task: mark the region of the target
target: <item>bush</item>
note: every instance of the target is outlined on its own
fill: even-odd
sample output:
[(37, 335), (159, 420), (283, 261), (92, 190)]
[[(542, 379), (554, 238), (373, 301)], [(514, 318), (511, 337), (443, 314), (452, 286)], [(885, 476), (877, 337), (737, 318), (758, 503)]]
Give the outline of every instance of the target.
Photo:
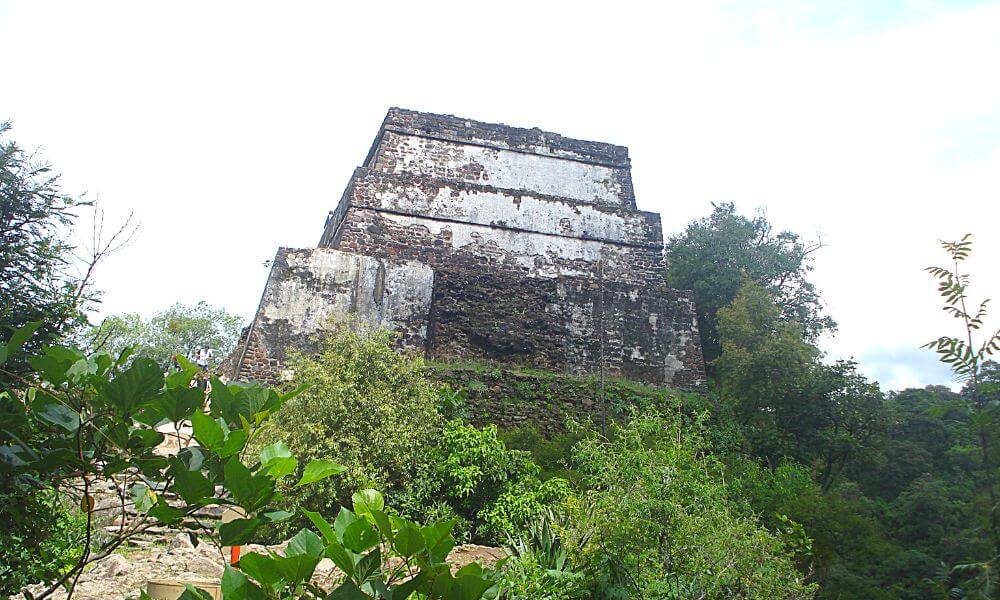
[(706, 445), (701, 424), (683, 426), (680, 417), (650, 411), (635, 415), (626, 426), (613, 426), (610, 440), (593, 432), (575, 448), (575, 457), (589, 488), (574, 505), (569, 534), (577, 549), (579, 565), (590, 575), (593, 596), (791, 598), (809, 598), (815, 590), (795, 568), (789, 549), (751, 517), (740, 517), (728, 497), (720, 463), (705, 454)]
[[(330, 516), (350, 499), (352, 492), (363, 487), (377, 487), (393, 497), (417, 472), (425, 470), (443, 421), (438, 412), (439, 390), (424, 375), (423, 360), (395, 352), (390, 334), (384, 331), (361, 332), (342, 330), (320, 341), (318, 351), (313, 355), (297, 354), (290, 359), (295, 384), (309, 386), (306, 391), (285, 405), (261, 434), (261, 446), (282, 440), (302, 460), (335, 455), (351, 468), (340, 479), (326, 481), (291, 494), (290, 500), (308, 509)], [(284, 525), (280, 533), (291, 534), (298, 528), (293, 525)]]
[(14, 489), (0, 493), (0, 522), (4, 523), (0, 531), (0, 597), (13, 596), (29, 585), (41, 582), (53, 581), (70, 569), (79, 557), (81, 542), (85, 534), (86, 520), (82, 513), (62, 500), (52, 489), (21, 491)]
[[(214, 377), (208, 391), (192, 384), (200, 369), (178, 356), (180, 369), (164, 374), (154, 361), (142, 356), (130, 362), (128, 350), (115, 358), (105, 353), (87, 355), (75, 348), (47, 346), (28, 362), (35, 369), (21, 387), (0, 386), (0, 410), (5, 416), (0, 436), (0, 485), (4, 507), (30, 513), (23, 520), (12, 510), (13, 528), (3, 530), (13, 556), (4, 556), (2, 585), (19, 586), (24, 583), (6, 575), (10, 563), (25, 580), (45, 579), (47, 587), (35, 597), (44, 600), (63, 587), (71, 598), (80, 573), (153, 526), (183, 526), (194, 539), (206, 539), (218, 548), (254, 544), (263, 525), (293, 518), (294, 513), (275, 509), (274, 503), (289, 491), (320, 482), (347, 469), (328, 459), (315, 459), (301, 465), (281, 441), (264, 447), (257, 458), (249, 458), (249, 443), (260, 434), (260, 426), (303, 389), (282, 393), (253, 384), (226, 384)], [(476, 562), (453, 571), (446, 558), (455, 544), (450, 520), (424, 526), (386, 513), (382, 494), (367, 488), (353, 495), (353, 511), (343, 508), (332, 525), (320, 515), (295, 506), (319, 532), (303, 528), (289, 542), (283, 555), (248, 553), (239, 558), (238, 570), (227, 565), (219, 583), (225, 600), (317, 598), (457, 598), (477, 600), (495, 583)], [(11, 497), (10, 490), (26, 490), (49, 485), (60, 501), (75, 498), (85, 514), (83, 538), (71, 534), (66, 545), (57, 518), (52, 531), (38, 532), (30, 527), (49, 506), (31, 505), (36, 496)], [(109, 509), (122, 515), (130, 503), (136, 512), (133, 519), (99, 540), (96, 501), (90, 492), (122, 476), (134, 484)], [(195, 442), (166, 457), (153, 452), (165, 438), (154, 426), (172, 424), (176, 432), (190, 422)], [(213, 526), (191, 516), (208, 505), (230, 505), (242, 510), (241, 518)], [(20, 349), (39, 325), (35, 323), (19, 330), (0, 349), (0, 366)], [(314, 570), (325, 556), (340, 569), (329, 591), (312, 582)], [(212, 596), (189, 585), (180, 597), (190, 600), (209, 600)], [(32, 558), (46, 559), (45, 543), (56, 543), (53, 564), (31, 562)], [(55, 486), (71, 482), (79, 482), (79, 494)]]
[(546, 511), (532, 522), (518, 538), (510, 540), (511, 558), (503, 564), (497, 576), (499, 600), (518, 600), (541, 599), (558, 600), (588, 597), (583, 582), (583, 574), (574, 569), (567, 550), (559, 534), (567, 525), (554, 511)]
[(539, 478), (545, 480), (555, 477), (560, 477), (568, 480), (574, 484), (582, 483), (579, 474), (571, 468), (572, 447), (582, 438), (578, 433), (566, 432), (557, 433), (547, 436), (543, 435), (536, 425), (524, 425), (500, 431), (500, 437), (509, 448), (530, 452), (533, 460), (540, 468)]
[(496, 426), (487, 426), (481, 430), (453, 419), (444, 428), (428, 468), (415, 477), (398, 503), (415, 516), (426, 518), (443, 509), (443, 502), (460, 518), (469, 524), (469, 532), (475, 541), (490, 543), (502, 543), (517, 532), (518, 528), (542, 512), (546, 507), (563, 501), (570, 493), (568, 482), (557, 477), (543, 482), (538, 477), (540, 470), (527, 452), (509, 449), (500, 438)]

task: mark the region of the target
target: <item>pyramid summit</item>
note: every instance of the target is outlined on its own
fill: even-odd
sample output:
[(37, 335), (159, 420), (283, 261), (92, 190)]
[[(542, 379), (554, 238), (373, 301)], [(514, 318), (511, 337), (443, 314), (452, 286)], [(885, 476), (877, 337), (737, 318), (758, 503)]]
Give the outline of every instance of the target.
[(423, 351), (431, 359), (479, 360), (578, 374), (603, 372), (645, 382), (696, 390), (706, 382), (692, 294), (666, 288), (662, 230), (658, 214), (637, 209), (627, 147), (573, 139), (553, 133), (393, 108), (388, 113), (362, 166), (356, 169), (336, 208), (328, 216), (316, 249), (281, 248), (277, 253), (257, 312), (234, 356), (234, 370), (241, 378), (274, 381), (289, 347), (304, 347), (333, 320), (368, 323), (397, 331), (400, 346)]

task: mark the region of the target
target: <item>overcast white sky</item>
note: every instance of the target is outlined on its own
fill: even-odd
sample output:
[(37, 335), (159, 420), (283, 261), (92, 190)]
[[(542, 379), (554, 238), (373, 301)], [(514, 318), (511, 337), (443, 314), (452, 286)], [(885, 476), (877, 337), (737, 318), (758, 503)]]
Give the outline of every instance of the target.
[(949, 382), (950, 376), (920, 344), (953, 327), (940, 313), (936, 296), (923, 267), (941, 258), (935, 240), (974, 233), (978, 292), (1000, 298), (1000, 239), (995, 233), (1000, 212), (1000, 3), (867, 0), (840, 2), (503, 2), (231, 3), (0, 2), (0, 119), (14, 120), (14, 137), (26, 148), (38, 147), (63, 175), (68, 190), (91, 192), (113, 217), (134, 210), (143, 224), (137, 242), (100, 271), (99, 284), (106, 292), (103, 312), (154, 312), (173, 303), (205, 300), (250, 318), (268, 273), (262, 265), (280, 246), (309, 247), (318, 241), (326, 213), (334, 207), (353, 169), (362, 162), (387, 108), (391, 105), (554, 131), (570, 136), (628, 145), (639, 208), (661, 212), (667, 236), (711, 210), (711, 203), (732, 200), (746, 213), (762, 207), (774, 223), (829, 244), (817, 257), (815, 278), (841, 331), (823, 344), (832, 357), (855, 357), (886, 389)]

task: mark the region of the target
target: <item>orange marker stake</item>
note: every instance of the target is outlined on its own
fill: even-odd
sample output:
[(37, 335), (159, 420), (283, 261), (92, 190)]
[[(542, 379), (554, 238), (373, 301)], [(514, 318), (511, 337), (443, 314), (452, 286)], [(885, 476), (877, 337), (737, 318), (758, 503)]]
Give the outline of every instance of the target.
[(240, 546), (236, 545), (231, 547), (230, 565), (232, 565), (238, 562), (240, 558)]

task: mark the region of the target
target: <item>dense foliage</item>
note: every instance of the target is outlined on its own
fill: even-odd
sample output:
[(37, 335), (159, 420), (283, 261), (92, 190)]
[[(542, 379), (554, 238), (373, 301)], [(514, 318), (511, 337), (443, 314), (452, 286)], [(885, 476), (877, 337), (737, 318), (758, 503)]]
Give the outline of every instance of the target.
[(291, 494), (290, 498), (310, 510), (330, 514), (349, 500), (353, 491), (364, 485), (374, 486), (391, 496), (402, 489), (413, 473), (426, 468), (432, 448), (441, 431), (443, 420), (437, 411), (439, 391), (423, 374), (421, 361), (393, 351), (390, 333), (383, 331), (342, 331), (323, 339), (314, 354), (299, 354), (290, 361), (295, 384), (309, 388), (284, 408), (263, 432), (261, 443), (285, 442), (297, 455), (307, 458), (338, 456), (350, 467), (343, 476)]
[(472, 541), (502, 544), (548, 507), (564, 500), (571, 494), (568, 481), (557, 477), (543, 481), (539, 479), (540, 470), (527, 452), (509, 449), (499, 436), (495, 425), (480, 429), (453, 419), (443, 430), (439, 444), (432, 453), (428, 469), (412, 480), (406, 489), (402, 506), (409, 507), (418, 515), (454, 514), (468, 524)]
[(785, 317), (798, 323), (809, 340), (835, 327), (833, 319), (822, 314), (822, 302), (818, 291), (807, 277), (812, 269), (811, 256), (822, 245), (803, 241), (797, 234), (787, 231), (776, 232), (763, 214), (748, 218), (739, 214), (732, 202), (716, 205), (711, 215), (693, 222), (681, 233), (671, 237), (666, 244), (668, 269), (667, 280), (672, 287), (694, 291), (698, 313), (698, 323), (706, 361), (710, 362), (719, 356), (722, 351), (715, 314), (734, 300), (747, 278), (769, 291)]
[[(155, 362), (142, 356), (128, 362), (130, 351), (114, 357), (104, 352), (89, 355), (68, 346), (44, 346), (41, 354), (29, 358), (32, 371), (0, 391), (0, 402), (5, 416), (0, 445), (0, 489), (26, 491), (33, 488), (76, 499), (85, 520), (84, 538), (77, 543), (70, 564), (19, 570), (12, 586), (39, 579), (49, 585), (37, 598), (48, 597), (62, 585), (71, 590), (85, 568), (156, 524), (182, 526), (220, 547), (258, 542), (260, 529), (267, 524), (286, 520), (295, 514), (274, 506), (282, 495), (341, 473), (347, 468), (324, 457), (301, 464), (281, 441), (264, 447), (257, 455), (248, 453), (262, 425), (303, 389), (282, 393), (253, 384), (226, 384), (214, 377), (209, 392), (191, 384), (199, 369), (178, 356), (179, 369), (164, 373)], [(418, 593), (420, 597), (477, 600), (494, 584), (474, 562), (453, 574), (446, 558), (454, 544), (452, 520), (424, 526), (390, 514), (377, 490), (363, 489), (353, 493), (354, 512), (342, 508), (332, 526), (320, 514), (302, 511), (321, 534), (303, 528), (291, 539), (283, 556), (248, 553), (233, 567), (226, 566), (221, 587), (226, 600), (253, 598), (406, 598)], [(97, 487), (119, 480), (127, 491), (112, 514), (125, 514), (126, 504), (131, 503), (140, 516), (120, 525), (112, 535), (99, 540), (95, 530), (98, 509), (94, 497)], [(224, 523), (186, 522), (200, 507), (222, 504), (238, 510), (240, 517)], [(330, 589), (322, 589), (311, 581), (314, 570), (322, 558), (330, 557), (342, 572)], [(0, 353), (0, 367), (31, 338), (37, 323), (17, 330)], [(154, 451), (164, 440), (162, 429), (176, 436), (181, 450), (167, 457)], [(191, 423), (195, 444), (179, 435), (184, 423)], [(189, 587), (185, 598), (209, 598), (204, 592)]]
[(707, 454), (701, 426), (697, 421), (685, 426), (680, 417), (647, 412), (635, 415), (626, 426), (614, 428), (610, 441), (592, 433), (574, 448), (574, 460), (586, 477), (586, 490), (581, 494), (569, 535), (588, 540), (578, 546), (583, 569), (598, 573), (592, 580), (591, 597), (681, 598), (702, 597), (777, 598), (809, 598), (814, 588), (796, 568), (783, 541), (749, 517), (736, 514), (728, 497), (721, 463)]

